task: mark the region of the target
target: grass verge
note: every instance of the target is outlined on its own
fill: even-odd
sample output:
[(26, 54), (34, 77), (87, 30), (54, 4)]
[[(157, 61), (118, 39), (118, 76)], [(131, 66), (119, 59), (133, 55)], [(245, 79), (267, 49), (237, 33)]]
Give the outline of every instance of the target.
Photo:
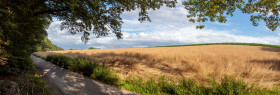
[(103, 66), (98, 65), (97, 63), (93, 63), (83, 58), (71, 58), (66, 56), (60, 55), (50, 55), (43, 59), (45, 59), (59, 66), (70, 70), (84, 75), (111, 85), (119, 87), (145, 95), (152, 95), (150, 94), (159, 95), (163, 94), (188, 95), (192, 94), (205, 95), (214, 95), (218, 94), (225, 95), (260, 95), (267, 94), (280, 95), (280, 88), (276, 87), (273, 89), (260, 89), (259, 87), (252, 85), (245, 84), (242, 80), (238, 80), (233, 78), (224, 77), (221, 83), (217, 83), (214, 78), (209, 80), (209, 87), (197, 84), (194, 80), (190, 79), (186, 79), (182, 78), (179, 82), (175, 82), (171, 79), (167, 79), (163, 76), (159, 78), (144, 79), (140, 77), (132, 77), (124, 80), (120, 80), (116, 73), (112, 70), (107, 69)]
[(50, 55), (52, 56), (47, 56), (45, 59), (50, 62), (64, 68), (72, 71), (75, 72), (82, 74), (85, 76), (89, 77), (93, 79), (98, 80), (105, 83), (115, 86), (117, 86), (119, 82), (119, 78), (113, 70), (106, 69), (104, 66), (101, 66), (96, 63), (93, 63), (84, 58), (71, 58), (66, 56), (58, 55)]
[(193, 79), (187, 79), (187, 80), (183, 78), (178, 82), (180, 83), (174, 83), (174, 81), (170, 79), (168, 80), (164, 78), (166, 77), (161, 77), (156, 80), (155, 78), (152, 78), (148, 80), (145, 80), (140, 77), (135, 77), (128, 79), (122, 84), (121, 83), (121, 87), (131, 91), (134, 91), (144, 95), (151, 95), (149, 94), (158, 95), (280, 95), (280, 88), (276, 87), (270, 90), (262, 89), (261, 89), (256, 86), (252, 85), (250, 86), (241, 80), (226, 77), (223, 78), (221, 83), (217, 83), (214, 79), (209, 80), (210, 87), (206, 87), (202, 85), (197, 84)]
[(158, 47), (173, 47), (188, 46), (193, 46), (208, 45), (240, 45), (255, 46), (260, 46), (269, 47), (276, 48), (280, 48), (280, 46), (276, 45), (261, 44), (257, 43), (205, 43), (203, 44), (197, 44), (183, 45), (179, 45), (165, 46), (155, 46)]
[(1, 75), (1, 80), (8, 80), (16, 82), (18, 84), (20, 93), (22, 95), (53, 95), (49, 90), (48, 86), (47, 85), (40, 75), (39, 71), (32, 65), (32, 68), (30, 70), (14, 75)]

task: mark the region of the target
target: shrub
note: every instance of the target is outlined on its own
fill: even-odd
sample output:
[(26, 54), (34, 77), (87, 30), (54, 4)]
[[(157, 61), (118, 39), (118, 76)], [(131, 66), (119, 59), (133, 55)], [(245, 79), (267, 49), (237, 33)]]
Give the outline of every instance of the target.
[(96, 79), (109, 84), (117, 86), (119, 82), (119, 78), (115, 72), (111, 70), (109, 70), (103, 67), (98, 66), (97, 65), (95, 69), (93, 69), (91, 76), (91, 78)]
[(54, 95), (50, 92), (49, 88), (45, 82), (39, 74), (40, 74), (36, 68), (35, 70), (35, 66), (31, 71), (17, 75), (15, 79), (14, 79), (17, 84), (18, 82), (19, 88), (21, 88), (20, 94), (21, 93), (23, 95), (29, 95), (27, 94), (36, 95)]
[[(241, 95), (248, 94), (253, 91), (251, 90), (253, 89), (248, 89), (247, 84), (240, 80), (233, 79), (235, 78), (230, 79), (225, 76), (222, 80), (221, 84), (217, 84), (215, 80), (213, 79), (209, 81), (211, 87), (208, 89), (208, 93), (217, 94), (221, 94), (236, 95)], [(253, 88), (253, 87), (254, 86), (250, 87)]]
[(83, 58), (71, 58), (66, 56), (60, 55), (50, 55), (48, 56), (47, 56), (46, 60), (61, 67), (65, 68), (78, 73), (82, 73), (85, 76), (90, 77), (97, 80), (102, 81), (102, 82), (117, 86), (119, 81), (119, 78), (115, 72), (113, 71), (100, 66), (96, 63), (89, 62), (87, 59)]
[(99, 48), (91, 47), (88, 49), (97, 49)]
[(266, 94), (264, 95), (269, 95), (271, 94), (276, 95), (280, 94), (279, 89), (273, 90), (266, 90), (258, 88), (254, 88), (254, 86), (247, 87), (249, 86), (241, 80), (237, 80), (233, 78), (229, 78), (225, 77), (223, 78), (221, 84), (217, 83), (214, 79), (209, 81), (210, 85), (210, 87), (204, 87), (206, 86), (196, 84), (196, 82), (192, 79), (185, 80), (184, 78), (180, 80), (180, 82), (176, 84), (171, 80), (167, 80), (163, 77), (158, 78), (157, 82), (154, 78), (152, 78), (148, 80), (144, 80), (140, 77), (133, 77), (135, 78), (130, 78), (125, 81), (121, 86), (122, 87), (129, 90), (138, 92), (138, 93), (146, 95), (151, 94), (161, 95), (161, 94), (182, 95), (249, 95), (261, 95)]
[(70, 61), (69, 64), (70, 62), (68, 69), (72, 71), (77, 72), (79, 71), (79, 61), (77, 60), (68, 60)]
[(78, 59), (79, 60), (79, 64), (78, 68), (79, 66), (79, 70), (82, 74), (83, 72), (83, 75), (88, 76), (90, 76), (92, 73), (94, 69), (97, 69), (95, 68), (99, 65), (98, 64), (87, 61), (89, 60), (83, 59)]
[(0, 64), (0, 74), (14, 74), (25, 73), (27, 71), (32, 69), (32, 61), (30, 57), (25, 57), (27, 58), (19, 57), (11, 56), (6, 58), (9, 60), (7, 60), (7, 64), (3, 65)]
[(69, 67), (72, 63), (72, 58), (65, 56), (58, 56), (61, 58), (58, 58), (59, 62), (57, 63), (62, 67), (68, 69)]

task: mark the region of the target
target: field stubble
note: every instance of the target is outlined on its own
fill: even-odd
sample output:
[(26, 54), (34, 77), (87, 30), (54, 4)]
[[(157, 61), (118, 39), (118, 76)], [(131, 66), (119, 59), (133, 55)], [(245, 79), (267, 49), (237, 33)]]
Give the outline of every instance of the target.
[(45, 57), (48, 55), (52, 55), (56, 54), (69, 56), (75, 58), (87, 58), (88, 60), (97, 62), (102, 65), (104, 62), (106, 67), (117, 71), (119, 76), (123, 79), (125, 79), (131, 76), (140, 76), (144, 78), (149, 79), (149, 77), (157, 77), (164, 76), (168, 78), (172, 78), (175, 81), (182, 78), (182, 76), (186, 78), (193, 78), (196, 82), (201, 83), (207, 86), (208, 79), (215, 78), (217, 82), (220, 82), (224, 75), (237, 78), (242, 78), (246, 82), (250, 84), (252, 83), (256, 83), (263, 87), (268, 88), (272, 87), (276, 85), (279, 86), (280, 84), (280, 48), (271, 48), (259, 46), (251, 46), (229, 45), (208, 45), (206, 46), (196, 46), (174, 47), (166, 47), (144, 48), (115, 49), (103, 49), (81, 50), (58, 51), (42, 52), (38, 52), (35, 54)]

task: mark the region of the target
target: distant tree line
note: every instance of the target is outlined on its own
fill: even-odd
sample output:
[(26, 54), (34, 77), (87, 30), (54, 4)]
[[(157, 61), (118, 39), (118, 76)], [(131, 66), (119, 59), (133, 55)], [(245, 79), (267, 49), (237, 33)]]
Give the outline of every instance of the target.
[(59, 47), (51, 42), (48, 38), (44, 38), (42, 42), (36, 45), (33, 49), (34, 52), (41, 52), (50, 51), (54, 51), (65, 50), (63, 48)]
[(91, 47), (88, 49), (101, 49), (99, 48)]
[[(87, 49), (99, 49), (101, 48), (90, 47)], [(79, 49), (74, 49), (70, 48), (69, 50), (79, 50)], [(80, 50), (84, 50), (85, 49), (81, 49)]]

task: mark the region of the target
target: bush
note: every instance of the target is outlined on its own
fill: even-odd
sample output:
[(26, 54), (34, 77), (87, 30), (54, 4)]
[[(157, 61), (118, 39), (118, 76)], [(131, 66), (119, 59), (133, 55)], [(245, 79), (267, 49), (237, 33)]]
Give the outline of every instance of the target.
[(71, 58), (66, 56), (60, 55), (50, 55), (48, 56), (47, 56), (46, 60), (61, 67), (65, 68), (78, 73), (82, 73), (85, 76), (90, 77), (97, 80), (101, 81), (105, 83), (117, 86), (119, 81), (119, 78), (115, 72), (111, 70), (109, 70), (105, 68), (100, 66), (96, 63), (89, 62), (87, 59), (83, 58)]
[(32, 65), (32, 69), (24, 73), (20, 74), (17, 75), (16, 78), (12, 79), (19, 85), (19, 89), (20, 87), (21, 89), (20, 93), (23, 95), (30, 95), (28, 94), (33, 95), (54, 95), (50, 92), (49, 88), (45, 82), (40, 75), (39, 71), (33, 66)]
[(30, 57), (28, 57), (24, 58), (11, 56), (6, 58), (9, 60), (7, 60), (7, 64), (3, 65), (0, 64), (0, 74), (14, 74), (25, 73), (27, 71), (32, 69), (32, 61)]
[(119, 78), (118, 76), (114, 71), (106, 69), (106, 68), (98, 66), (96, 66), (91, 75), (91, 78), (96, 79), (101, 81), (112, 85), (117, 86), (119, 82)]
[(249, 94), (254, 89), (250, 89), (248, 88), (253, 88), (253, 84), (251, 87), (247, 87), (247, 84), (240, 80), (232, 79), (234, 78), (230, 79), (225, 76), (225, 77), (226, 78), (222, 79), (222, 83), (221, 84), (217, 84), (215, 80), (214, 79), (210, 81), (211, 88), (209, 88), (208, 93), (217, 94), (221, 94), (236, 95), (240, 95)]
[(78, 60), (79, 64), (78, 62), (79, 66), (78, 64), (79, 69), (79, 73), (80, 72), (84, 74), (82, 75), (89, 76), (92, 74), (93, 70), (97, 68), (98, 66), (98, 64), (87, 61), (89, 60), (83, 59), (78, 59), (79, 61)]
[(88, 49), (97, 49), (99, 48), (91, 47)]

